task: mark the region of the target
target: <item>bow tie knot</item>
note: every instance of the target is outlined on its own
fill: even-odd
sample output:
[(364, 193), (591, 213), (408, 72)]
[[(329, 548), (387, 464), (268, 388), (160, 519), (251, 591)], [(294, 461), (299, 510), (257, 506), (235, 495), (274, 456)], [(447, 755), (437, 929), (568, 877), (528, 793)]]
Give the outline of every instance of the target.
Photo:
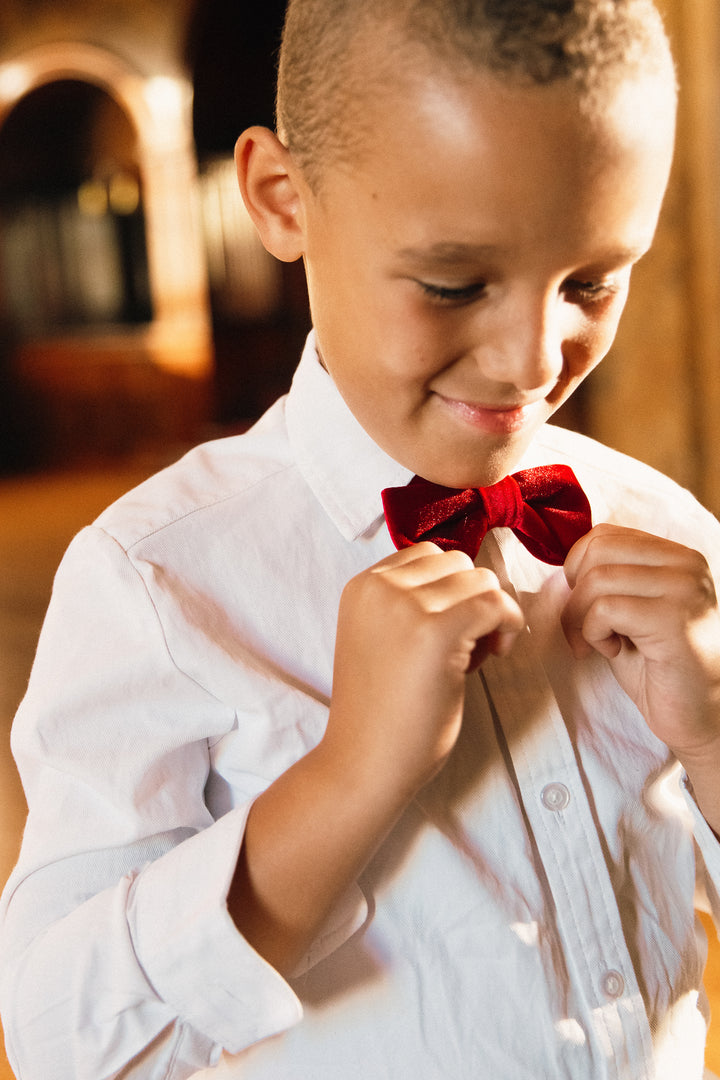
[(565, 465), (550, 465), (518, 472), (486, 488), (452, 489), (416, 477), (405, 487), (385, 489), (382, 494), (388, 528), (396, 547), (401, 548), (425, 539), (431, 540), (445, 550), (458, 549), (465, 551), (474, 561), (488, 529), (508, 526), (534, 556), (550, 564), (561, 565), (572, 545), (592, 527), (590, 505), (572, 470)]
[(522, 525), (524, 509), (524, 502), (518, 482), (513, 476), (507, 476), (502, 480), (488, 488), (476, 489), (484, 505), (488, 520), (493, 522), (492, 527), (505, 527), (516, 528)]

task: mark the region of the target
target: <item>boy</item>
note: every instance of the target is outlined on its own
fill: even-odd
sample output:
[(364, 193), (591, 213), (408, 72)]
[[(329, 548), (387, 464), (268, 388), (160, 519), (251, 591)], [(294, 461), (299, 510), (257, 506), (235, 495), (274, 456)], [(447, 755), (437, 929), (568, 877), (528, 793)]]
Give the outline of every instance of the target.
[[(703, 1071), (702, 952), (692, 911), (697, 872), (717, 902), (720, 818), (720, 622), (708, 563), (720, 555), (719, 527), (688, 495), (645, 467), (544, 423), (611, 345), (634, 263), (650, 246), (671, 162), (675, 89), (667, 43), (650, 0), (496, 3), (294, 0), (289, 10), (280, 69), (279, 134), (252, 128), (238, 142), (238, 171), (245, 200), (267, 248), (281, 259), (305, 259), (314, 329), (290, 393), (247, 436), (203, 447), (121, 500), (73, 542), (61, 568), (14, 740), (31, 808), (21, 861), (5, 893), (4, 1019), (12, 1058), (21, 1078), (186, 1077), (225, 1058), (216, 1075), (259, 1078), (699, 1078)], [(460, 512), (461, 542), (445, 535), (442, 505), (502, 505), (491, 532)], [(397, 503), (428, 485), (457, 489), (499, 484), (486, 494), (446, 492), (416, 521)], [(559, 512), (545, 505), (555, 485), (565, 492)], [(520, 490), (537, 499), (524, 511)]]

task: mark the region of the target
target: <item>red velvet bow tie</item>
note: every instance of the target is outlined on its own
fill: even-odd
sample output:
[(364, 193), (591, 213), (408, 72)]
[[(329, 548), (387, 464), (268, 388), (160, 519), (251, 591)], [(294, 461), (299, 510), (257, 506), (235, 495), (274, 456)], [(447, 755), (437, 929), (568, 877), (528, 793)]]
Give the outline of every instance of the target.
[(461, 490), (444, 487), (415, 476), (407, 486), (384, 489), (382, 496), (388, 528), (397, 549), (406, 547), (421, 540), (431, 540), (444, 550), (461, 549), (474, 560), (488, 530), (499, 526), (508, 526), (535, 557), (552, 565), (561, 565), (573, 544), (590, 530), (592, 524), (590, 505), (572, 470), (565, 465), (549, 465), (516, 473), (489, 487)]

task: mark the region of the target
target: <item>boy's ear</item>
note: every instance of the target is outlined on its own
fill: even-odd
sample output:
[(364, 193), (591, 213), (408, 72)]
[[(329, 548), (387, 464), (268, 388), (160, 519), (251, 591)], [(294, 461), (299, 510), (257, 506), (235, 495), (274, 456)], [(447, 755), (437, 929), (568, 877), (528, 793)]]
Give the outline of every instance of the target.
[(235, 148), (235, 160), (241, 193), (247, 209), (266, 249), (281, 261), (292, 262), (301, 257), (304, 251), (304, 235), (301, 193), (298, 184), (298, 175), (288, 151), (272, 131), (264, 127), (252, 127), (240, 135)]

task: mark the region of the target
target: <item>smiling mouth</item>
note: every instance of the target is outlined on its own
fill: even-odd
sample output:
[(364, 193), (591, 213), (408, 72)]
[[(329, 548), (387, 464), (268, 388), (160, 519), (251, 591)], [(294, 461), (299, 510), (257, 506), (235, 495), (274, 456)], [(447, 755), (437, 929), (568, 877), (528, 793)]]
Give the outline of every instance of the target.
[(525, 426), (529, 419), (531, 404), (515, 405), (481, 405), (437, 395), (441, 402), (457, 417), (476, 428), (494, 434), (510, 434), (521, 431)]

